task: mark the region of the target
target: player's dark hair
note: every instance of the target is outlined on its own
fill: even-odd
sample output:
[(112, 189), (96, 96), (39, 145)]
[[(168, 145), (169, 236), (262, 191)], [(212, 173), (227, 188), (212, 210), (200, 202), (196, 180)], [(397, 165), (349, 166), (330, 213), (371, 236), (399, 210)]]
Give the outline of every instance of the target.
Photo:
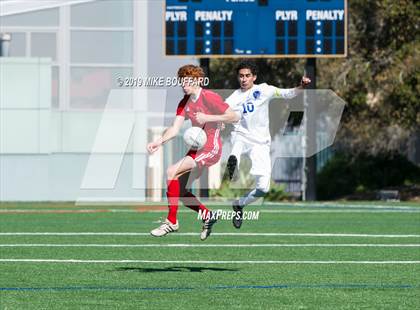
[(245, 60), (240, 62), (236, 69), (237, 75), (241, 69), (249, 69), (253, 75), (257, 75), (258, 71), (258, 69), (255, 63), (255, 62), (249, 60)]

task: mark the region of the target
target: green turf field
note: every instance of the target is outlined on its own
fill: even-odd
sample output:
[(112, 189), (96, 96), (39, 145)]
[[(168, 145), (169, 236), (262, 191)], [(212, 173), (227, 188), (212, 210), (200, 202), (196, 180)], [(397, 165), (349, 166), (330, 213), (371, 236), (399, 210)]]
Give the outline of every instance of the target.
[(261, 211), (258, 220), (245, 222), (241, 230), (234, 229), (230, 221), (222, 220), (214, 226), (214, 234), (203, 243), (199, 238), (201, 226), (194, 213), (181, 206), (179, 215), (180, 231), (162, 238), (151, 237), (148, 232), (157, 226), (157, 221), (166, 215), (164, 211), (144, 211), (132, 206), (76, 206), (72, 204), (23, 204), (0, 204), (0, 309), (254, 309), (417, 309), (420, 302), (420, 206), (413, 204), (364, 203), (354, 204), (324, 204), (266, 205), (248, 209)]

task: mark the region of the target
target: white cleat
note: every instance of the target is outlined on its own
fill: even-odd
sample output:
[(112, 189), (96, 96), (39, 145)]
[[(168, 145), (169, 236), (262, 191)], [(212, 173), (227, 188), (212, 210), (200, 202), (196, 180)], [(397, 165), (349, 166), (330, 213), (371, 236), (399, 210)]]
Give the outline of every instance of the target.
[(179, 225), (177, 220), (176, 224), (172, 224), (168, 219), (166, 219), (161, 226), (157, 227), (159, 228), (154, 229), (150, 232), (152, 236), (159, 237), (161, 237), (167, 235), (168, 233), (175, 232), (179, 229)]
[(201, 233), (200, 238), (203, 242), (205, 240), (210, 236), (212, 229), (212, 227), (217, 221), (216, 213), (211, 211), (208, 217), (204, 222)]

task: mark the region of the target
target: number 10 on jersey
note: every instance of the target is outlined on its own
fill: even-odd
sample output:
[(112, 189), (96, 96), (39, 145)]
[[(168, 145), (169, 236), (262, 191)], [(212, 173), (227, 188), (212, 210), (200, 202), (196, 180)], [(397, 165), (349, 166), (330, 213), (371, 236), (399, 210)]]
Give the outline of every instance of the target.
[(243, 113), (245, 114), (249, 112), (250, 113), (254, 111), (254, 104), (251, 102), (246, 103), (242, 104), (243, 109)]

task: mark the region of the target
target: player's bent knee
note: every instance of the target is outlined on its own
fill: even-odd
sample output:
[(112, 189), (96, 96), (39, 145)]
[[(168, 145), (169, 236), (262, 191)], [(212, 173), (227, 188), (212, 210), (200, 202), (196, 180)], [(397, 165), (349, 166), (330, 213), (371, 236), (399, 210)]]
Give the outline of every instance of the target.
[(255, 195), (253, 196), (260, 198), (258, 197), (263, 197), (269, 192), (264, 190), (262, 190), (257, 188), (255, 191)]
[(174, 165), (167, 167), (167, 179), (171, 180), (175, 178), (177, 173), (177, 170), (175, 165)]

